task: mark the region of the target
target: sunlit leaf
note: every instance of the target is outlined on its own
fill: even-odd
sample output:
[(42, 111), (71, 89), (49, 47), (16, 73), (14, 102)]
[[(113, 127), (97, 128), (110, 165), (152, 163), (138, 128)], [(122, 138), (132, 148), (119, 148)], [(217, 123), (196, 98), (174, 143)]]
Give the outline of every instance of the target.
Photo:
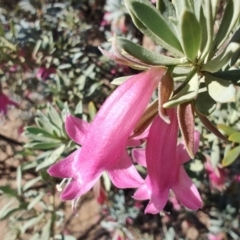
[(211, 75), (206, 74), (205, 77), (205, 82), (206, 82), (209, 95), (217, 102), (223, 103), (235, 101), (236, 89), (232, 83), (226, 80), (225, 80), (211, 76)]
[(231, 134), (228, 139), (233, 142), (238, 143), (240, 143), (240, 132), (235, 132)]
[(184, 11), (181, 16), (180, 21), (180, 37), (182, 45), (183, 48), (186, 55), (191, 61), (195, 62), (197, 57), (198, 50), (200, 50), (201, 40), (202, 37), (201, 32), (201, 28), (199, 23), (196, 18), (196, 17), (192, 12), (188, 11)]
[(152, 5), (148, 0), (127, 0), (126, 5), (133, 20), (135, 24), (139, 29), (141, 31), (146, 35), (153, 39), (157, 43), (164, 47), (177, 56), (183, 56), (182, 51), (182, 47), (174, 33), (172, 32), (171, 27), (169, 27), (167, 23), (157, 10)]
[(240, 154), (240, 146), (238, 146), (230, 150), (224, 158), (222, 162), (222, 165), (225, 167), (231, 165), (237, 158)]

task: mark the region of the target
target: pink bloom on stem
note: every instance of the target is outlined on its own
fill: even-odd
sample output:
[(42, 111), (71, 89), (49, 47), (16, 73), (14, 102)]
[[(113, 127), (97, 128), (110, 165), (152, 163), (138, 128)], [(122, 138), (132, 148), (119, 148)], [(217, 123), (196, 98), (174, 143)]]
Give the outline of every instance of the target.
[(18, 107), (19, 105), (15, 102), (9, 99), (9, 97), (3, 93), (0, 92), (0, 113), (3, 113), (3, 115), (6, 115), (8, 108), (9, 105), (12, 105)]
[[(183, 142), (177, 146), (178, 132), (178, 126), (175, 108), (168, 111), (171, 121), (170, 125), (166, 123), (158, 116), (154, 119), (149, 132), (146, 145), (146, 150), (136, 150), (133, 152), (133, 156), (137, 162), (147, 166), (148, 174), (143, 185), (138, 188), (133, 197), (138, 200), (143, 200), (150, 199), (144, 213), (158, 214), (163, 209), (167, 202), (170, 189), (174, 192), (178, 200), (185, 206), (190, 209), (196, 210), (202, 206), (201, 198), (197, 189), (188, 176), (183, 166), (183, 164), (189, 160), (189, 156), (185, 148)], [(199, 140), (199, 133), (195, 131), (195, 152), (198, 148)]]
[(208, 175), (210, 181), (211, 187), (218, 189), (220, 191), (222, 191), (224, 188), (224, 186), (226, 175), (225, 169), (222, 169), (218, 167), (212, 167), (209, 157), (207, 155), (207, 161), (205, 163), (205, 168)]
[(44, 81), (48, 78), (50, 74), (55, 73), (56, 73), (56, 70), (53, 68), (49, 68), (41, 67), (37, 70), (36, 74), (36, 78), (41, 79), (39, 80), (44, 80)]
[(76, 199), (91, 189), (98, 180), (104, 171), (107, 171), (111, 180), (116, 187), (121, 188), (133, 188), (138, 187), (143, 183), (143, 179), (139, 175), (125, 149), (128, 141), (128, 138), (145, 109), (149, 101), (154, 90), (155, 90), (165, 71), (165, 68), (157, 67), (133, 76), (117, 88), (107, 99), (99, 111), (91, 124), (71, 116), (67, 117), (65, 126), (68, 134), (75, 142), (83, 146), (74, 152), (66, 158), (50, 167), (48, 171), (50, 175), (62, 178), (72, 178), (71, 182), (67, 185), (61, 195), (62, 200), (67, 200)]

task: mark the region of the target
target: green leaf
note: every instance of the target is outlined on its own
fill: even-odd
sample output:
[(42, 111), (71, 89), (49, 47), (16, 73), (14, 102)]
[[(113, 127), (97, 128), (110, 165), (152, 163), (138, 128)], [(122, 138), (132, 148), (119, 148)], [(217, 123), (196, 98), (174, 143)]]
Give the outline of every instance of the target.
[(37, 177), (30, 180), (23, 186), (23, 190), (24, 192), (33, 186), (42, 179), (41, 178), (40, 176)]
[(227, 3), (221, 23), (219, 27), (219, 29), (215, 37), (213, 47), (214, 50), (219, 48), (224, 42), (228, 37), (236, 23), (239, 18), (240, 1), (238, 0), (228, 0)]
[(16, 184), (17, 182), (17, 191), (18, 195), (21, 195), (22, 191), (21, 185), (22, 181), (22, 173), (21, 166), (18, 166), (17, 169)]
[(234, 102), (235, 101), (236, 89), (232, 83), (228, 81), (218, 78), (212, 76), (208, 74), (205, 74), (205, 82), (206, 82), (209, 95), (217, 102), (224, 103), (230, 102)]
[(211, 72), (211, 73), (219, 71), (225, 65), (230, 61), (234, 53), (236, 53), (240, 48), (240, 44), (233, 42), (226, 47), (222, 53), (221, 53), (216, 57), (202, 66), (201, 71), (204, 71)]
[(240, 69), (235, 69), (237, 70), (221, 71), (209, 74), (213, 76), (221, 79), (230, 81), (234, 84), (240, 84)]
[(36, 171), (40, 170), (41, 169), (49, 166), (56, 162), (56, 160), (58, 160), (59, 159), (61, 155), (64, 151), (66, 147), (65, 145), (62, 145), (56, 149), (47, 157), (37, 166)]
[(218, 129), (222, 130), (225, 134), (229, 136), (230, 135), (236, 132), (237, 131), (233, 128), (223, 124), (219, 124), (218, 126), (217, 124)]
[(39, 201), (40, 203), (40, 201), (45, 195), (45, 193), (44, 192), (40, 192), (39, 195), (34, 198), (28, 205), (27, 210), (31, 210)]
[(116, 78), (111, 82), (111, 84), (116, 85), (118, 85), (116, 86), (120, 85), (128, 79), (134, 75), (130, 75), (132, 76), (127, 76)]
[(148, 0), (126, 0), (126, 5), (128, 9), (133, 21), (142, 33), (148, 36), (158, 44), (170, 51), (173, 55), (183, 57), (181, 44), (176, 36), (167, 23), (157, 10), (152, 5)]
[(49, 219), (42, 229), (41, 240), (48, 240), (50, 239), (51, 227), (52, 219)]
[(240, 143), (240, 132), (234, 132), (236, 133), (232, 133), (229, 137), (228, 139), (233, 142), (238, 143)]
[(180, 36), (183, 49), (187, 57), (193, 62), (195, 62), (197, 57), (198, 52), (200, 49), (202, 35), (201, 34), (201, 28), (199, 23), (196, 18), (196, 17), (192, 12), (188, 11), (184, 11), (182, 15), (181, 16), (179, 25), (180, 27)]
[(170, 57), (160, 54), (156, 53), (146, 49), (139, 45), (127, 39), (123, 38), (117, 38), (117, 42), (120, 47), (121, 48), (128, 53), (136, 58), (141, 60), (145, 63), (153, 65), (178, 65), (185, 64), (188, 62), (186, 58), (174, 58)]
[(180, 19), (183, 12), (190, 9), (190, 4), (189, 6), (188, 0), (180, 0), (182, 1), (177, 0), (173, 0), (172, 2), (175, 8), (177, 16), (177, 19)]
[(16, 190), (14, 190), (8, 185), (4, 185), (6, 186), (0, 186), (0, 191), (4, 192), (3, 193), (12, 197), (17, 197), (18, 196)]
[(43, 211), (40, 215), (34, 218), (32, 218), (24, 224), (22, 228), (21, 227), (21, 232), (22, 234), (26, 232), (27, 229), (32, 227), (37, 224), (42, 220), (45, 215), (45, 214)]
[(48, 103), (48, 115), (51, 122), (53, 124), (60, 129), (62, 129), (63, 123), (62, 119), (61, 119), (60, 115), (52, 105)]
[(97, 110), (93, 102), (91, 102), (93, 101), (89, 102), (88, 106), (88, 110), (91, 122), (93, 120), (97, 112)]
[(25, 132), (25, 134), (27, 137), (29, 133), (33, 135), (44, 135), (51, 138), (51, 137), (53, 138), (55, 137), (43, 129), (41, 128), (28, 126), (24, 128)]
[(225, 167), (231, 165), (237, 158), (240, 154), (240, 146), (238, 146), (230, 150), (224, 158), (222, 162), (222, 165)]
[[(213, 33), (214, 23), (212, 9), (212, 1), (206, 0), (202, 2), (202, 5), (200, 19), (200, 24), (204, 23), (203, 27), (202, 24), (201, 27), (203, 28), (202, 35), (202, 42), (201, 49), (204, 49), (201, 58), (201, 60), (204, 60), (205, 56), (207, 56), (211, 48), (213, 40), (214, 32)], [(204, 14), (204, 16), (201, 15)]]
[(198, 92), (197, 98), (196, 98), (195, 102), (195, 106), (197, 110), (201, 115), (208, 116), (216, 109), (216, 102), (212, 99), (207, 90), (205, 91)]
[(199, 84), (198, 76), (196, 73), (191, 79), (186, 86), (175, 95), (167, 102), (163, 104), (163, 107), (166, 108), (174, 107), (182, 103), (187, 102), (191, 100), (196, 97), (196, 96), (198, 92)]
[(34, 142), (26, 144), (24, 147), (27, 148), (39, 150), (42, 150), (53, 149), (57, 147), (61, 144), (61, 141), (59, 141), (54, 143), (46, 142)]

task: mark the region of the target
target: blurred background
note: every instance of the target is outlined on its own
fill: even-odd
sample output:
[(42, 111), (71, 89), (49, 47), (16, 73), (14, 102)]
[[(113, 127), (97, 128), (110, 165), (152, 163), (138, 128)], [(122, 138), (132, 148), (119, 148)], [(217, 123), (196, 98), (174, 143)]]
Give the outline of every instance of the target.
[[(68, 137), (64, 128), (65, 116), (70, 113), (91, 122), (100, 106), (115, 87), (111, 82), (114, 78), (135, 74), (136, 70), (117, 64), (103, 56), (98, 49), (98, 45), (108, 50), (112, 46), (109, 41), (116, 33), (157, 52), (163, 51), (135, 28), (122, 0), (7, 0), (0, 0), (0, 234), (0, 240), (75, 240), (112, 239), (116, 240), (135, 239), (142, 240), (207, 239), (211, 240), (240, 239), (239, 220), (240, 186), (239, 141), (228, 145), (209, 132), (196, 120), (196, 125), (202, 134), (201, 145), (195, 159), (186, 164), (187, 171), (200, 191), (204, 204), (202, 209), (195, 212), (189, 211), (181, 206), (173, 194), (171, 195), (163, 213), (158, 215), (144, 215), (144, 209), (147, 202), (135, 202), (132, 197), (134, 190), (119, 190), (112, 186), (107, 175), (103, 175), (92, 191), (80, 199), (75, 213), (72, 209), (71, 202), (60, 202), (60, 192), (63, 186), (59, 179), (50, 177), (46, 171), (50, 165), (74, 151), (77, 146)], [(219, 105), (210, 118), (227, 136), (240, 130), (239, 119), (240, 115), (239, 90), (236, 103)], [(233, 150), (235, 155), (229, 160), (234, 163), (224, 169), (220, 163), (228, 150)], [(220, 1), (217, 18), (221, 19), (221, 13), (226, 1)], [(138, 170), (145, 176), (146, 170), (138, 166)]]

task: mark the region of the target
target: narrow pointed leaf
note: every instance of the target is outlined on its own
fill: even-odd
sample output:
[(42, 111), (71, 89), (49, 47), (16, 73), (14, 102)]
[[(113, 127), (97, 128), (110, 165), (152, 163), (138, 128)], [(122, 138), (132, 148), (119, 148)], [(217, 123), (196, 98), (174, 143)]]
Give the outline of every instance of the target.
[(167, 23), (157, 10), (157, 9), (153, 7), (151, 3), (147, 0), (126, 0), (126, 5), (130, 12), (131, 17), (136, 25), (143, 33), (151, 38), (163, 47), (167, 49), (174, 54), (177, 53), (178, 56), (183, 56), (182, 52), (182, 48), (180, 43), (175, 35), (170, 28)]
[(156, 53), (146, 49), (139, 45), (127, 39), (123, 38), (118, 38), (117, 40), (119, 47), (123, 49), (128, 53), (133, 56), (139, 59), (145, 63), (153, 65), (179, 65), (184, 64), (188, 62), (186, 58), (174, 58), (170, 57), (160, 54)]
[[(206, 0), (204, 1), (203, 2), (201, 11), (202, 9), (203, 11), (204, 17), (206, 20), (206, 25), (203, 27), (207, 27), (203, 30), (205, 31), (206, 30), (206, 42), (203, 43), (205, 44), (201, 46), (204, 47), (203, 56), (203, 58), (208, 54), (211, 48), (213, 40), (214, 33), (213, 31), (214, 23), (212, 11), (212, 5), (211, 1), (207, 0)], [(202, 36), (202, 40), (204, 41), (204, 38), (205, 36)]]
[(115, 78), (111, 83), (111, 84), (116, 85), (117, 85), (117, 86), (122, 84), (124, 82), (132, 76), (125, 76), (123, 77)]
[(178, 120), (181, 132), (186, 148), (187, 151), (190, 157), (190, 158), (194, 158), (194, 130), (195, 126), (194, 121), (194, 113), (193, 108), (191, 102), (187, 102), (178, 106)]
[(199, 84), (198, 76), (199, 75), (195, 74), (185, 87), (182, 89), (167, 102), (164, 104), (163, 105), (164, 108), (167, 108), (174, 107), (185, 102), (187, 102), (191, 100), (196, 97), (196, 96), (198, 92)]
[(168, 70), (165, 75), (163, 77), (161, 82), (159, 82), (159, 93), (158, 95), (159, 99), (158, 104), (159, 102), (158, 111), (160, 116), (165, 122), (169, 124), (170, 122), (170, 120), (168, 116), (167, 109), (163, 107), (163, 104), (167, 102), (169, 99), (173, 91), (174, 86), (174, 82), (170, 72)]
[(240, 146), (238, 146), (230, 150), (224, 158), (222, 162), (222, 164), (225, 168), (226, 167), (232, 164), (237, 158), (240, 154)]
[(208, 74), (206, 74), (205, 77), (205, 82), (206, 82), (209, 95), (217, 102), (224, 103), (230, 102), (234, 102), (235, 101), (236, 89), (232, 83), (226, 80), (214, 77)]
[(183, 49), (186, 55), (191, 61), (195, 62), (195, 61), (197, 57), (198, 51), (200, 48), (202, 35), (201, 34), (201, 28), (199, 23), (196, 18), (196, 17), (192, 12), (188, 11), (184, 11), (180, 19), (180, 36)]
[(221, 133), (209, 120), (208, 118), (204, 116), (197, 112), (197, 114), (203, 125), (210, 131), (219, 138), (229, 143), (229, 140), (223, 135)]
[(218, 31), (215, 37), (214, 42), (214, 49), (218, 49), (224, 42), (227, 38), (231, 32), (236, 23), (239, 18), (240, 1), (238, 0), (228, 0), (227, 3), (221, 23)]
[(201, 70), (204, 71), (210, 72), (211, 73), (219, 71), (225, 65), (229, 62), (235, 52), (237, 52), (240, 48), (240, 44), (233, 42), (226, 47), (222, 53), (221, 53), (216, 57), (202, 66)]

